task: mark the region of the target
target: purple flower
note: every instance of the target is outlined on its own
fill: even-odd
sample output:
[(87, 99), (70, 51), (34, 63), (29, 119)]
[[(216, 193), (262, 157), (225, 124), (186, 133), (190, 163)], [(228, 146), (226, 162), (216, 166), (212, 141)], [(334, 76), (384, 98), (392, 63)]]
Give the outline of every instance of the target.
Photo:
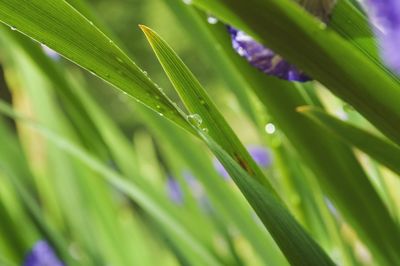
[(174, 178), (170, 177), (168, 177), (167, 182), (167, 191), (170, 198), (174, 203), (178, 204), (182, 204), (183, 202), (183, 196), (181, 188), (179, 184)]
[(292, 81), (299, 81), (304, 82), (310, 80), (308, 76), (286, 61), (281, 57), (272, 51), (256, 41), (244, 32), (228, 26), (228, 30), (230, 34), (232, 39), (232, 43), (233, 47), (239, 55), (243, 57), (252, 65), (263, 72), (270, 75), (275, 76), (281, 79)]
[[(252, 65), (266, 74), (290, 81), (306, 82), (312, 79), (302, 71), (295, 67), (273, 51), (259, 43), (244, 32), (229, 26), (228, 25), (228, 30), (231, 36), (233, 47), (238, 54), (243, 57)], [(329, 19), (329, 14), (333, 7), (336, 0), (294, 0), (311, 13), (326, 23)]]
[(382, 56), (388, 66), (392, 69), (398, 73), (400, 73), (400, 54), (399, 50), (400, 44), (400, 1), (396, 0), (367, 0), (367, 9), (370, 19), (371, 23), (380, 42)]
[(202, 185), (190, 172), (186, 171), (184, 171), (183, 175), (193, 195), (196, 199), (200, 199), (205, 196), (204, 189)]
[[(255, 161), (260, 167), (265, 168), (269, 167), (271, 165), (272, 161), (271, 155), (269, 150), (263, 147), (253, 145), (255, 146), (248, 146), (248, 150), (250, 154)], [(214, 166), (217, 171), (224, 179), (228, 180), (230, 177), (228, 173), (216, 157), (213, 161)]]
[(192, 194), (197, 201), (202, 210), (208, 213), (212, 212), (212, 208), (211, 203), (204, 190), (203, 186), (199, 180), (188, 171), (183, 171), (183, 175), (190, 189)]
[(32, 249), (27, 255), (23, 264), (23, 266), (62, 266), (64, 265), (59, 259), (52, 248), (46, 241), (42, 240), (36, 242)]

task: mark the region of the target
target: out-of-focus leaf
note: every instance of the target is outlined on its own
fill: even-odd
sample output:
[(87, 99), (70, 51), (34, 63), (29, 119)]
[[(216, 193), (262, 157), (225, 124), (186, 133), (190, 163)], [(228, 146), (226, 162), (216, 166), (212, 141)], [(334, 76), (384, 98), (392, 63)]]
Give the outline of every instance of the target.
[(318, 109), (306, 106), (298, 108), (298, 111), (304, 114), (319, 125), (327, 129), (349, 144), (359, 149), (389, 168), (400, 175), (400, 148), (396, 145), (377, 136), (371, 133), (350, 124), (342, 121)]
[(277, 200), (275, 195), (270, 192), (258, 182), (252, 178), (216, 143), (207, 135), (203, 133), (199, 133), (212, 151), (226, 168), (228, 172), (256, 212), (263, 223), (268, 229), (288, 260), (292, 265), (335, 265), (324, 252), (295, 220), (281, 202)]
[(243, 30), (265, 45), (272, 49), (323, 84), (334, 93), (353, 106), (387, 136), (400, 144), (400, 106), (397, 101), (400, 97), (400, 88), (399, 83), (376, 63), (372, 61), (353, 45), (331, 30), (324, 24), (308, 14), (293, 1), (287, 0), (275, 0), (267, 1), (251, 0), (247, 1), (225, 0), (193, 0), (194, 4), (218, 17), (226, 23)]
[[(299, 106), (310, 104), (304, 96), (306, 87), (300, 87), (295, 84), (269, 77), (253, 68), (237, 55), (232, 52), (231, 44), (226, 31), (215, 29), (216, 39), (221, 47), (221, 56), (228, 56), (246, 79), (271, 115), (278, 128), (282, 130), (296, 149), (299, 154), (313, 171), (327, 196), (333, 201), (335, 205), (351, 224), (370, 248), (376, 260), (383, 261), (388, 265), (395, 264), (399, 261), (398, 253), (393, 247), (399, 245), (399, 235), (392, 233), (397, 231), (397, 227), (366, 175), (349, 148), (338, 140), (321, 133), (320, 128), (294, 110)], [(221, 18), (218, 13), (210, 11), (214, 15)], [(374, 217), (368, 220), (364, 217)], [(218, 0), (213, 4), (219, 4)], [(213, 25), (214, 29), (219, 25)]]
[(39, 124), (16, 113), (4, 103), (0, 101), (0, 112), (5, 114), (24, 123), (47, 139), (62, 150), (73, 156), (102, 176), (108, 182), (113, 186), (131, 198), (160, 223), (164, 226), (176, 237), (186, 244), (189, 251), (196, 255), (200, 265), (220, 265), (220, 263), (212, 254), (193, 238), (191, 234), (176, 220), (167, 212), (157, 204), (157, 202), (142, 189), (103, 164), (98, 159), (91, 155), (69, 140), (58, 135)]
[(20, 31), (39, 42), (53, 49), (62, 55), (133, 97), (140, 101), (149, 107), (187, 129), (190, 128), (173, 104), (151, 79), (110, 39), (94, 25), (92, 21), (87, 19), (65, 1), (57, 0), (36, 0), (30, 1), (6, 0), (0, 2), (0, 21), (8, 25), (11, 29)]

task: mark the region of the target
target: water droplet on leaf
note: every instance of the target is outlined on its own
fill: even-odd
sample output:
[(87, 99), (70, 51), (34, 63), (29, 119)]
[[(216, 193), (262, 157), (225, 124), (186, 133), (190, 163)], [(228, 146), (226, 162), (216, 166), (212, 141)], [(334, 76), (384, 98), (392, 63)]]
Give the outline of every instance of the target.
[(276, 130), (276, 128), (274, 124), (272, 123), (268, 123), (267, 125), (266, 123), (265, 130), (267, 134), (274, 134)]
[(200, 115), (196, 114), (190, 114), (192, 115), (188, 115), (187, 118), (190, 124), (191, 123), (193, 126), (198, 127), (202, 124), (202, 119)]
[(208, 16), (207, 18), (207, 22), (210, 24), (217, 24), (218, 23), (218, 19), (212, 16)]

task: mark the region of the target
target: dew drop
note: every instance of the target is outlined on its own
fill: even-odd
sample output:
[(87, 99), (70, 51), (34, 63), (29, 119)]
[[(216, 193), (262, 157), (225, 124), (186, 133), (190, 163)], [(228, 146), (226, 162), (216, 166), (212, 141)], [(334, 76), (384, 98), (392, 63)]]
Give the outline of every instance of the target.
[(210, 24), (217, 24), (218, 23), (218, 19), (212, 16), (208, 16), (207, 18), (207, 22)]
[(207, 134), (208, 134), (209, 131), (208, 128), (202, 128), (202, 131)]
[(187, 118), (190, 124), (191, 123), (193, 126), (198, 127), (202, 124), (202, 119), (200, 115), (196, 114), (190, 114), (192, 115), (188, 115)]
[(18, 29), (17, 28), (13, 26), (10, 26), (10, 29), (14, 31)]
[(267, 134), (274, 134), (276, 130), (276, 128), (274, 124), (272, 123), (268, 123), (267, 125), (266, 123), (265, 130)]
[(335, 112), (336, 114), (336, 116), (340, 119), (344, 121), (348, 120), (349, 117), (348, 112), (347, 112), (343, 109), (339, 109)]

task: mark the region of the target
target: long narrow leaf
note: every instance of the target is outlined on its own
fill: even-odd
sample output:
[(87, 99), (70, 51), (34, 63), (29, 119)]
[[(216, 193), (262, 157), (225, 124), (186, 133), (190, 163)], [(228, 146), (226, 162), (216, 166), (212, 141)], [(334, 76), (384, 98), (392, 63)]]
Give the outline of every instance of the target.
[(271, 191), (273, 191), (272, 187), (268, 182), (261, 171), (223, 117), (199, 82), (192, 73), (166, 42), (151, 29), (142, 25), (141, 27), (167, 75), (192, 115), (188, 116), (188, 120), (196, 126), (200, 127), (222, 146), (235, 160), (241, 164), (244, 169), (252, 176), (256, 178), (259, 182), (263, 184)]
[[(324, 24), (318, 21), (299, 7), (294, 1), (286, 0), (273, 0), (267, 1), (251, 0), (247, 1), (225, 0), (193, 0), (195, 4), (219, 17), (225, 22), (244, 30), (322, 83), (334, 93), (352, 105), (385, 134), (400, 144), (400, 106), (397, 101), (400, 97), (400, 87), (396, 79), (380, 68), (377, 64), (370, 60), (360, 51), (337, 34), (326, 28)], [(366, 76), (373, 76), (373, 79), (365, 79)], [(292, 41), (295, 35), (296, 41)]]
[(342, 121), (322, 111), (315, 108), (305, 106), (297, 109), (304, 114), (317, 124), (327, 129), (349, 144), (354, 146), (372, 157), (395, 172), (400, 174), (400, 149), (398, 146), (375, 135), (350, 124)]
[(205, 265), (220, 265), (219, 261), (206, 249), (195, 240), (192, 236), (184, 227), (180, 225), (178, 221), (162, 208), (160, 208), (156, 201), (139, 187), (129, 181), (107, 166), (106, 166), (94, 157), (69, 140), (58, 135), (39, 124), (15, 112), (8, 106), (4, 103), (0, 101), (0, 112), (20, 121), (25, 123), (28, 126), (40, 134), (52, 143), (64, 151), (81, 161), (96, 172), (97, 172), (108, 182), (113, 186), (131, 198), (159, 222), (174, 234), (178, 238), (187, 245), (191, 252), (197, 255), (198, 259)]
[(335, 265), (324, 252), (296, 221), (288, 211), (276, 198), (272, 193), (268, 191), (255, 180), (250, 177), (224, 150), (207, 135), (200, 133), (209, 147), (225, 167), (256, 212), (261, 220), (268, 229), (275, 240), (287, 258), (291, 265)]
[(187, 124), (172, 103), (150, 78), (118, 47), (93, 24), (65, 1), (61, 0), (6, 0), (0, 2), (0, 21), (6, 24), (13, 30), (17, 30), (42, 43), (53, 49), (62, 55), (133, 97), (159, 113), (188, 129)]
[[(266, 226), (288, 260), (293, 265), (332, 265), (333, 263), (324, 252), (301, 227), (292, 216), (275, 193), (269, 186), (265, 187), (261, 185), (262, 179), (253, 179), (249, 173), (254, 173), (253, 168), (248, 169), (243, 166), (243, 160), (238, 160), (238, 155), (242, 153), (244, 149), (227, 124), (198, 81), (186, 66), (167, 43), (153, 31), (145, 26), (141, 26), (152, 47), (164, 69), (177, 90), (180, 94), (188, 109), (202, 117), (202, 123), (192, 123), (193, 127), (198, 129), (199, 134), (205, 140), (209, 147), (216, 155), (227, 169), (240, 189)], [(228, 156), (224, 150), (218, 146), (213, 138), (217, 139), (221, 144), (226, 146), (220, 146), (232, 152)], [(204, 129), (200, 126), (205, 126), (208, 130), (204, 132)], [(238, 169), (238, 162), (242, 169)], [(233, 157), (237, 163), (233, 163)]]

